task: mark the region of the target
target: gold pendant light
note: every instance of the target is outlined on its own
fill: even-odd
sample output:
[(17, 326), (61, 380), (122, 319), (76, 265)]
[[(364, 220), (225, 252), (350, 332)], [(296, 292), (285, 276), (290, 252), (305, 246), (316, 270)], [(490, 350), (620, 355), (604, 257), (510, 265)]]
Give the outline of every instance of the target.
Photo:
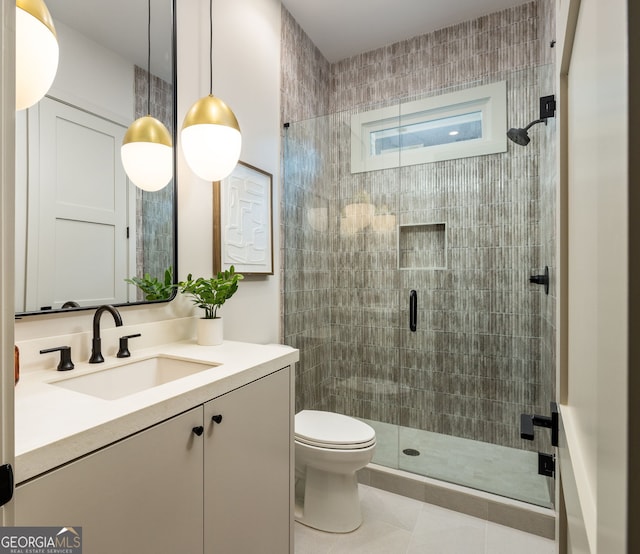
[(212, 43), (213, 39), (212, 10), (212, 0), (210, 0), (210, 47), (209, 52), (210, 60), (210, 80), (209, 95), (202, 98), (195, 102), (188, 112), (184, 120), (181, 132), (181, 139), (184, 156), (189, 167), (197, 176), (208, 181), (218, 181), (225, 178), (233, 171), (240, 157), (241, 145), (241, 134), (238, 122), (232, 110), (223, 101), (212, 94)]
[(59, 48), (53, 20), (43, 0), (16, 0), (16, 110), (27, 109), (42, 99), (53, 83), (57, 70), (59, 55)]
[(137, 119), (131, 124), (124, 137), (121, 149), (121, 159), (128, 178), (138, 187), (146, 191), (156, 191), (161, 189), (169, 183), (173, 174), (173, 153), (171, 136), (167, 128), (157, 119), (148, 115)]
[[(121, 158), (126, 173), (130, 180), (139, 188), (146, 191), (156, 191), (166, 186), (173, 176), (173, 152), (171, 135), (165, 126), (157, 119), (148, 115), (135, 120), (129, 127), (123, 139), (121, 150)], [(151, 0), (148, 0), (148, 53), (147, 76), (148, 80), (147, 93), (147, 110), (150, 114), (151, 78), (150, 66), (151, 50), (150, 36), (151, 16)]]

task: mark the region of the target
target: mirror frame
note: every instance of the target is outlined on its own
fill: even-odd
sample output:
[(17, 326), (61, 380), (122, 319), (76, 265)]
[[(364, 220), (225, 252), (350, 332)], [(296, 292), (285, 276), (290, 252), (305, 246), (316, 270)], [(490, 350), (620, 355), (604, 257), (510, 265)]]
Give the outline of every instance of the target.
[[(178, 211), (177, 194), (178, 190), (177, 161), (177, 141), (178, 137), (177, 98), (178, 94), (177, 71), (177, 25), (176, 6), (177, 0), (171, 0), (170, 5), (172, 12), (172, 36), (171, 40), (172, 60), (171, 68), (173, 84), (173, 112), (172, 117), (173, 131), (172, 135), (173, 145), (173, 186), (174, 192), (172, 205), (174, 217), (172, 226), (174, 247), (173, 264), (173, 283), (177, 284), (178, 266)], [(21, 312), (16, 312), (13, 319), (20, 319), (26, 316), (44, 316), (66, 314), (91, 310), (95, 310), (99, 305), (68, 308)], [(119, 303), (113, 303), (113, 306), (120, 308), (131, 306), (150, 305), (161, 304), (170, 302), (178, 295), (175, 288), (167, 300), (134, 301)]]

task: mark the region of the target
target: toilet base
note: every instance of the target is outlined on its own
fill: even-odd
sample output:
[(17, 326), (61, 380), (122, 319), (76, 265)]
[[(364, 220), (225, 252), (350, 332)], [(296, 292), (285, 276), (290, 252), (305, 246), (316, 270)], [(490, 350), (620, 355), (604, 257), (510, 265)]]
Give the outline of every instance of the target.
[[(296, 495), (295, 519), (305, 525), (323, 531), (337, 533), (345, 533), (353, 531), (361, 525), (362, 519), (357, 480), (355, 473), (346, 473), (334, 474), (307, 467), (304, 477), (299, 477), (304, 480), (303, 495)], [(298, 482), (295, 487), (297, 492), (302, 483)]]

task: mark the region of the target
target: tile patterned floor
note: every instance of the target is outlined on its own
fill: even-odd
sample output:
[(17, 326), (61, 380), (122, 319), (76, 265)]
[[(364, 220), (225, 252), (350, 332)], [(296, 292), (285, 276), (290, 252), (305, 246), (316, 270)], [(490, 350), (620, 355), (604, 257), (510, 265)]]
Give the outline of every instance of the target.
[(302, 554), (515, 554), (555, 554), (556, 549), (554, 541), (469, 516), (371, 487), (360, 485), (360, 493), (364, 521), (360, 528), (349, 534), (332, 534), (318, 531), (295, 522), (295, 554)]

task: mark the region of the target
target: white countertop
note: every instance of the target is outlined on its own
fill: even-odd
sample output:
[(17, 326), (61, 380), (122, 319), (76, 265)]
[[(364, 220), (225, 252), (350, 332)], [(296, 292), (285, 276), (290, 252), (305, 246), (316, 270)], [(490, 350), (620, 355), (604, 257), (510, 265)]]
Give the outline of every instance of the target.
[[(228, 341), (218, 346), (199, 346), (192, 340), (137, 350), (127, 359), (106, 358), (103, 364), (76, 363), (73, 371), (59, 372), (54, 369), (29, 372), (21, 377), (15, 392), (15, 481), (19, 483), (107, 445), (296, 362), (299, 358), (299, 351), (285, 345), (262, 345)], [(94, 372), (154, 355), (162, 355), (218, 364), (214, 367), (116, 400), (105, 400), (50, 384), (60, 379)]]

